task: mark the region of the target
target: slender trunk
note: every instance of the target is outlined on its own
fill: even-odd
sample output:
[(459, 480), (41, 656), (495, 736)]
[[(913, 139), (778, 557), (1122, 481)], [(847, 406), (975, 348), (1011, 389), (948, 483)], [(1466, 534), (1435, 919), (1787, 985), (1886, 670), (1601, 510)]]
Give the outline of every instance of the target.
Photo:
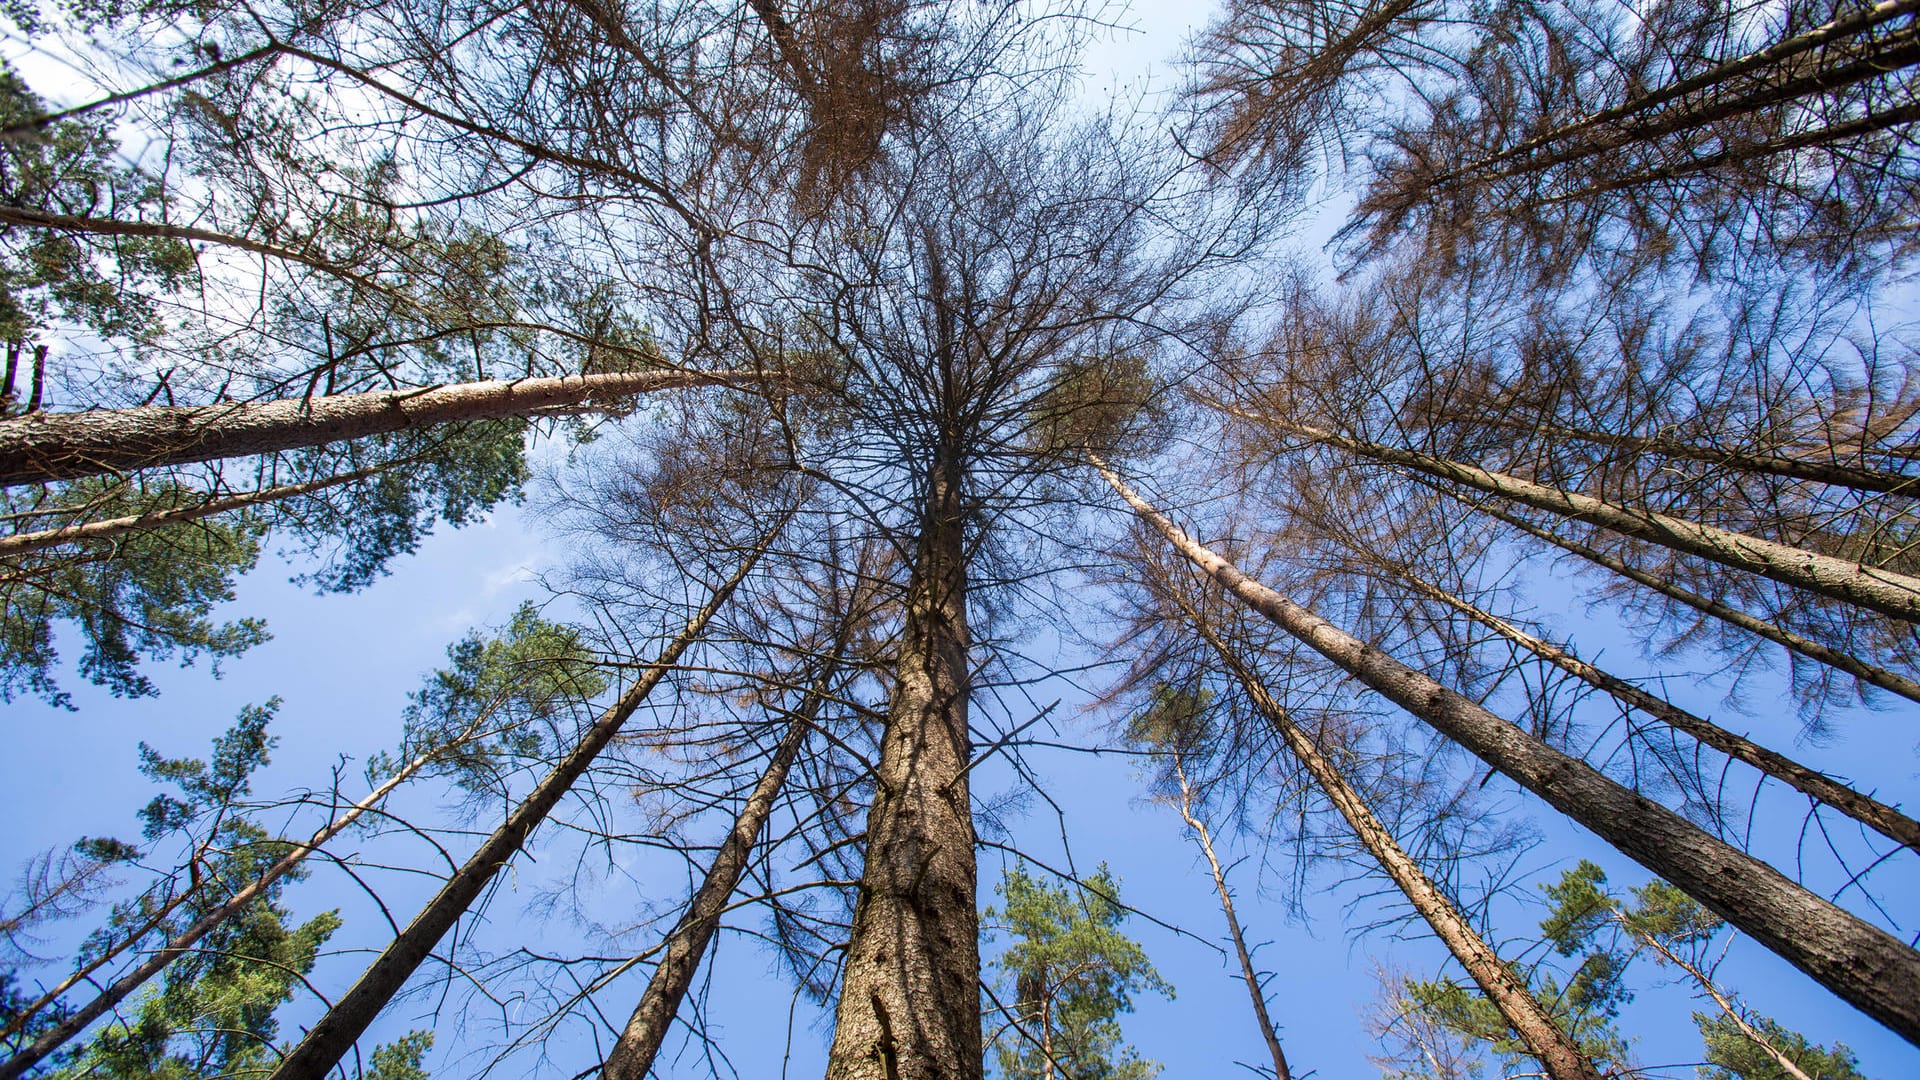
[(1920, 703), (1920, 682), (1864, 662), (1851, 655), (1664, 580), (1598, 550), (1491, 507), (1476, 506), (1483, 513), (1611, 571), (1661, 595), (1779, 645), (1795, 653), (1827, 665), (1872, 685)]
[(1813, 50), (1833, 45), (1891, 20), (1920, 11), (1920, 0), (1884, 0), (1870, 7), (1843, 15), (1822, 25), (1661, 88), (1638, 95), (1620, 105), (1598, 111), (1483, 158), (1442, 179), (1458, 178), (1533, 152), (1587, 131), (1641, 114), (1687, 96), (1704, 91), (1712, 91), (1729, 80), (1751, 74)]
[(776, 799), (825, 699), (832, 675), (831, 670), (809, 690), (767, 766), (738, 815), (688, 908), (667, 936), (652, 976), (618, 1041), (601, 1068), (603, 1080), (645, 1080), (698, 969), (705, 952), (718, 927), (719, 917), (747, 867), (751, 851), (774, 808)]
[(733, 575), (717, 589), (624, 695), (598, 718), (577, 744), (483, 843), (374, 962), (348, 992), (335, 1001), (294, 1050), (281, 1059), (269, 1080), (313, 1080), (331, 1071), (402, 986), (555, 807), (704, 630), (711, 617), (724, 605), (773, 541), (778, 527), (745, 557)]
[[(305, 859), (352, 825), (445, 751), (445, 745), (411, 759), (390, 778), (293, 848), (214, 909), (177, 934), (128, 973), (115, 980), (84, 1005), (75, 1010), (16, 1055), (0, 1065), (0, 1080), (13, 1080), (58, 1049), (188, 951), (205, 936), (267, 894), (271, 886), (299, 866)], [(23, 1011), (8, 1026), (6, 1034), (19, 1029), (38, 1012), (97, 971), (145, 934), (135, 934), (72, 974)], [(155, 918), (162, 918), (191, 895), (185, 892)]]
[(1183, 819), (1194, 832), (1200, 847), (1208, 862), (1260, 1031), (1269, 1051), (1275, 1072), (1275, 1080), (1291, 1080), (1291, 1073), (1268, 1010), (1264, 995), (1224, 875), (1224, 870), (1217, 857), (1208, 826), (1194, 813), (1191, 788), (1182, 760), (1176, 750), (1173, 764), (1180, 789), (1180, 812)]
[(865, 865), (848, 944), (827, 1080), (978, 1080), (982, 1075), (975, 842), (966, 769), (972, 752), (967, 718), (970, 679), (962, 498), (958, 465), (936, 458), (907, 596), (898, 665), (867, 824)]
[(1448, 605), (1551, 664), (1653, 718), (1734, 759), (1747, 764), (1899, 843), (1920, 852), (1920, 822), (1819, 772), (1723, 728), (1528, 633), (1419, 577), (1403, 572), (1400, 576), (1420, 594)]
[(281, 451), (451, 422), (518, 417), (595, 400), (617, 399), (660, 389), (749, 383), (767, 377), (753, 372), (652, 371), (477, 382), (410, 389), (194, 406), (149, 405), (124, 409), (28, 415), (0, 422), (0, 485), (9, 486)]
[(1889, 470), (1876, 469), (1773, 453), (1760, 453), (1698, 445), (1674, 439), (1621, 435), (1492, 416), (1477, 416), (1471, 422), (1509, 430), (1522, 431), (1558, 440), (1576, 440), (1594, 445), (1730, 467), (1748, 473), (1816, 482), (1863, 491), (1920, 496), (1920, 478)]
[(15, 556), (79, 541), (101, 539), (198, 519), (238, 509), (271, 503), (368, 478), (392, 466), (384, 465), (320, 479), (215, 498), (195, 505), (0, 537), (0, 558)]
[(1181, 601), (1189, 619), (1244, 688), (1258, 711), (1271, 723), (1360, 840), (1477, 985), (1553, 1080), (1599, 1080), (1600, 1072), (1518, 976), (1481, 937), (1457, 906), (1437, 887), (1374, 814), (1359, 793), (1348, 784), (1336, 765), (1269, 694), (1261, 681), (1200, 614)]
[(1768, 1055), (1791, 1080), (1814, 1080), (1795, 1062), (1748, 1022), (1724, 993), (1697, 966), (1681, 957), (1654, 936), (1639, 932), (1616, 913), (1615, 917), (1634, 938), (1660, 954), (1664, 959), (1685, 971), (1740, 1030), (1742, 1034)]
[(1308, 427), (1267, 420), (1281, 430), (1311, 438), (1381, 462), (1393, 464), (1569, 518), (1598, 524), (1617, 532), (1885, 614), (1907, 622), (1920, 622), (1920, 578), (1872, 567), (1660, 513), (1632, 509), (1583, 494), (1570, 492), (1468, 464), (1374, 443)]
[(1629, 790), (1431, 678), (1404, 665), (1253, 579), (1190, 537), (1101, 465), (1102, 473), (1140, 516), (1204, 573), (1293, 636), (1691, 896), (1849, 1002), (1913, 1043), (1920, 1045), (1920, 954), (1885, 932), (1794, 883), (1769, 866), (1710, 835), (1677, 814)]
[(32, 387), (25, 412), (29, 414), (36, 414), (42, 406), (45, 378), (45, 363), (48, 353), (48, 345), (36, 345), (33, 350)]

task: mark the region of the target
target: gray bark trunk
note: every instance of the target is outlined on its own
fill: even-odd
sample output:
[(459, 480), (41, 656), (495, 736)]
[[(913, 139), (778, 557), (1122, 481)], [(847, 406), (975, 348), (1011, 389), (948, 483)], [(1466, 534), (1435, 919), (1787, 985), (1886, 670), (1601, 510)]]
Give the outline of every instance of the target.
[(1890, 935), (1803, 888), (1764, 863), (1707, 834), (1677, 814), (1629, 790), (1427, 676), (1404, 665), (1253, 579), (1190, 537), (1102, 466), (1102, 473), (1135, 511), (1203, 572), (1281, 628), (1686, 893), (1902, 1037), (1920, 1046), (1920, 954)]
[(269, 1080), (312, 1080), (323, 1076), (335, 1066), (475, 900), (609, 744), (632, 715), (703, 632), (708, 621), (732, 595), (773, 540), (771, 533), (712, 595), (621, 698), (598, 718), (581, 740), (468, 859), (343, 997), (339, 998), (276, 1067)]
[(1620, 701), (1722, 753), (1752, 767), (1837, 810), (1902, 845), (1920, 852), (1920, 822), (1819, 772), (1723, 728), (1526, 632), (1462, 599), (1409, 573), (1401, 575), (1416, 591), (1454, 608), (1528, 651)]
[(1398, 465), (1555, 514), (1598, 524), (1617, 532), (1885, 614), (1907, 622), (1920, 622), (1920, 578), (1867, 566), (1760, 538), (1653, 512), (1632, 509), (1579, 493), (1570, 492), (1467, 464), (1278, 421), (1269, 421), (1279, 428), (1379, 461)]
[(605, 1080), (645, 1080), (718, 927), (719, 917), (747, 867), (752, 849), (772, 812), (791, 767), (812, 728), (827, 691), (831, 673), (810, 689), (763, 773), (747, 799), (683, 916), (668, 934), (652, 976), (619, 1039), (601, 1068)]
[(867, 825), (865, 864), (852, 924), (827, 1073), (828, 1080), (980, 1080), (983, 1073), (974, 834), (966, 769), (971, 753), (968, 713), (970, 670), (960, 476), (951, 462), (936, 462), (908, 593), (896, 676)]
[(1360, 840), (1413, 906), (1553, 1080), (1600, 1080), (1598, 1069), (1554, 1020), (1530, 989), (1482, 938), (1455, 904), (1429, 879), (1320, 748), (1272, 697), (1251, 669), (1230, 649), (1199, 613), (1187, 608), (1188, 617), (1247, 692), (1254, 705), (1274, 727)]
[(1480, 511), (1673, 600), (1861, 680), (1920, 703), (1920, 682), (1862, 661), (1848, 653), (1830, 647), (1762, 619), (1686, 589), (1634, 567), (1621, 560), (1495, 508), (1481, 506)]
[(0, 487), (288, 450), (451, 422), (518, 417), (595, 400), (614, 400), (661, 389), (754, 382), (764, 377), (756, 373), (653, 371), (478, 382), (411, 389), (195, 406), (152, 406), (70, 413), (37, 413), (0, 422)]

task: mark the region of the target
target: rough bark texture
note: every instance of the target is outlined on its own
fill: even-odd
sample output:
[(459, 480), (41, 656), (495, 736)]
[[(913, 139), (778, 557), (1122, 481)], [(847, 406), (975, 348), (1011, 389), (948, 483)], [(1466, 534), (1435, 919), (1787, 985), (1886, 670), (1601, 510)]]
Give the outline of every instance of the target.
[(1583, 1054), (1526, 985), (1474, 929), (1465, 916), (1410, 857), (1330, 759), (1269, 694), (1260, 680), (1196, 612), (1188, 609), (1190, 620), (1245, 689), (1254, 705), (1274, 727), (1360, 840), (1422, 917), (1553, 1080), (1601, 1080), (1596, 1066)]
[(1279, 427), (1363, 456), (1408, 468), (1559, 515), (1598, 524), (1621, 533), (1910, 622), (1920, 622), (1920, 579), (1659, 513), (1637, 510), (1471, 465), (1323, 431), (1281, 423)]
[(1268, 1009), (1263, 990), (1240, 924), (1225, 877), (1225, 872), (1217, 857), (1209, 828), (1194, 812), (1191, 784), (1177, 750), (1173, 761), (1180, 788), (1180, 812), (1183, 819), (1194, 832), (1196, 840), (1208, 862), (1258, 1026), (1273, 1063), (1275, 1080), (1291, 1080), (1292, 1075)]
[(1672, 811), (1624, 787), (1423, 674), (1404, 665), (1239, 571), (1228, 561), (1198, 543), (1103, 467), (1103, 474), (1143, 520), (1163, 534), (1196, 567), (1281, 628), (1692, 897), (1902, 1037), (1920, 1046), (1920, 954), (1894, 937), (1799, 886), (1769, 866), (1710, 835)]
[(237, 509), (266, 504), (365, 479), (382, 471), (386, 465), (310, 481), (274, 487), (211, 499), (196, 505), (0, 537), (0, 557), (15, 556), (78, 541), (101, 539), (202, 518)]
[(317, 1080), (335, 1066), (475, 900), (582, 775), (702, 632), (710, 619), (745, 578), (773, 538), (770, 534), (760, 547), (747, 554), (733, 576), (722, 584), (622, 697), (596, 720), (581, 740), (469, 858), (352, 987), (329, 1008), (271, 1074), (270, 1080)]
[(1454, 608), (1538, 657), (1653, 718), (1822, 802), (1899, 843), (1920, 852), (1920, 822), (1819, 772), (1719, 726), (1526, 632), (1462, 599), (1410, 574), (1402, 577), (1420, 593)]
[[(438, 756), (436, 752), (413, 759), (373, 791), (325, 825), (212, 910), (142, 960), (138, 966), (115, 981), (0, 1066), (0, 1080), (14, 1080), (108, 1012), (216, 928), (254, 903), (278, 880), (298, 867), (306, 858), (348, 828)], [(113, 948), (62, 982), (17, 1017), (15, 1024), (21, 1024), (116, 957), (122, 950)], [(188, 896), (184, 893), (165, 909), (170, 911)]]
[(961, 504), (957, 468), (936, 468), (910, 582), (898, 666), (867, 825), (864, 872), (851, 927), (827, 1080), (978, 1080), (983, 1075), (974, 834), (966, 769), (971, 751), (968, 723), (969, 648)]
[(746, 869), (753, 846), (771, 814), (792, 765), (811, 730), (827, 689), (823, 680), (807, 696), (722, 843), (702, 883), (682, 917), (668, 934), (651, 978), (618, 1041), (601, 1068), (604, 1080), (645, 1080), (718, 926), (719, 918)]
[(751, 373), (655, 371), (470, 383), (400, 390), (194, 406), (154, 406), (72, 413), (38, 413), (0, 422), (0, 486), (49, 481), (294, 449), (443, 423), (522, 416), (599, 399), (615, 400), (654, 390), (755, 381), (762, 376)]
[(1589, 546), (1561, 536), (1525, 520), (1490, 507), (1476, 507), (1484, 513), (1680, 603), (1850, 675), (1862, 681), (1920, 703), (1920, 682), (1866, 663), (1853, 656), (1659, 578)]

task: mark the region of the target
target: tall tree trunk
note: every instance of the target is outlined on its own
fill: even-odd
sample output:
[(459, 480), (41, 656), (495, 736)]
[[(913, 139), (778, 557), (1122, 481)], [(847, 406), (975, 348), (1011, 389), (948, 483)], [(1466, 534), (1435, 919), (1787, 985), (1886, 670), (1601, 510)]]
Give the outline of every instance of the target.
[(804, 744), (829, 690), (835, 670), (831, 669), (810, 688), (763, 773), (747, 799), (685, 912), (668, 934), (651, 979), (619, 1039), (601, 1068), (603, 1080), (645, 1080), (718, 927), (719, 917), (747, 867), (752, 849), (772, 812), (793, 763)]
[(1205, 617), (1175, 593), (1175, 601), (1248, 694), (1259, 713), (1270, 722), (1361, 841), (1532, 1054), (1543, 1064), (1552, 1080), (1600, 1080), (1600, 1072), (1518, 976), (1481, 937), (1457, 906), (1437, 887), (1374, 814), (1361, 795), (1348, 784), (1336, 765), (1272, 697), (1252, 669), (1222, 640)]
[(910, 581), (896, 675), (867, 824), (864, 870), (847, 949), (827, 1080), (979, 1080), (983, 1073), (974, 834), (966, 769), (971, 753), (968, 714), (970, 679), (961, 475), (957, 462), (936, 457)]
[(0, 537), (0, 558), (15, 556), (80, 541), (101, 539), (203, 518), (230, 511), (279, 501), (368, 478), (390, 468), (404, 467), (404, 463), (394, 463), (319, 479), (213, 498), (199, 504)]
[(1449, 606), (1538, 657), (1649, 716), (1824, 803), (1902, 845), (1920, 852), (1920, 822), (1819, 772), (1719, 726), (1524, 631), (1510, 623), (1410, 573), (1399, 571), (1400, 576), (1420, 594)]
[(410, 389), (194, 406), (149, 405), (117, 410), (34, 414), (0, 421), (0, 487), (288, 450), (451, 422), (518, 417), (598, 400), (614, 400), (660, 389), (749, 383), (769, 377), (753, 372), (651, 371), (477, 382)]
[(1277, 429), (1319, 441), (1367, 458), (1404, 467), (1555, 514), (1600, 525), (1614, 531), (1910, 622), (1920, 622), (1920, 578), (1885, 570), (1660, 513), (1638, 510), (1463, 463), (1268, 418), (1263, 420)]
[(578, 743), (489, 836), (347, 992), (333, 1003), (293, 1051), (282, 1058), (269, 1080), (314, 1080), (334, 1067), (485, 888), (610, 743), (632, 715), (703, 632), (709, 620), (724, 605), (783, 528), (789, 514), (744, 557), (734, 574), (716, 590), (618, 701), (598, 718)]
[(1217, 857), (1209, 828), (1194, 810), (1191, 785), (1180, 753), (1175, 749), (1173, 763), (1180, 790), (1180, 811), (1182, 818), (1193, 831), (1197, 842), (1207, 860), (1259, 1028), (1272, 1060), (1276, 1080), (1291, 1080), (1291, 1072), (1267, 1007), (1265, 996), (1232, 901), (1224, 870)]
[(1348, 634), (1302, 606), (1245, 575), (1225, 559), (1196, 542), (1100, 464), (1102, 473), (1142, 520), (1158, 531), (1200, 570), (1290, 634), (1694, 898), (1852, 1004), (1920, 1046), (1920, 955), (1896, 938), (1801, 887), (1771, 867), (1707, 833), (1670, 810), (1627, 789), (1586, 764), (1555, 749), (1465, 697)]
[[(39, 1036), (34, 1042), (0, 1065), (0, 1080), (16, 1079), (103, 1016), (210, 933), (266, 895), (271, 886), (379, 804), (395, 790), (456, 745), (472, 740), (478, 728), (476, 723), (458, 739), (411, 759), (395, 774), (299, 844), (221, 903), (145, 958), (142, 962)], [(144, 935), (135, 934), (81, 968), (18, 1014), (0, 1036), (24, 1027), (31, 1018), (109, 962)], [(191, 896), (183, 892), (157, 917), (163, 917)]]
[(1667, 581), (1612, 556), (1493, 507), (1473, 504), (1479, 511), (1589, 561), (1672, 600), (1779, 645), (1795, 653), (1827, 665), (1872, 685), (1920, 703), (1920, 682), (1862, 661), (1854, 656)]
[(1509, 430), (1522, 431), (1557, 440), (1575, 440), (1595, 445), (1732, 468), (1747, 473), (1815, 482), (1863, 491), (1920, 496), (1920, 478), (1889, 470), (1870, 468), (1777, 453), (1753, 452), (1699, 445), (1674, 439), (1613, 434), (1496, 416), (1475, 416), (1470, 422)]

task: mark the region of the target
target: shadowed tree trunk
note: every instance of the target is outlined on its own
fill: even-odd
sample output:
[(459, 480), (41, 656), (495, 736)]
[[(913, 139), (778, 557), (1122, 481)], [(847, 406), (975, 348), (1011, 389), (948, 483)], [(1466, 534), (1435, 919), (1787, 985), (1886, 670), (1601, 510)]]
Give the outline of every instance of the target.
[(1889, 934), (1801, 887), (1771, 867), (1707, 833), (1670, 810), (1623, 787), (1580, 760), (1568, 756), (1429, 677), (1410, 668), (1249, 577), (1219, 555), (1197, 543), (1101, 464), (1102, 474), (1133, 510), (1200, 570), (1290, 634), (1688, 894), (1852, 1004), (1916, 1045), (1920, 1045), (1920, 954)]
[(452, 422), (516, 417), (664, 389), (754, 382), (766, 378), (758, 373), (655, 371), (476, 382), (411, 389), (195, 406), (150, 406), (71, 413), (37, 413), (0, 422), (0, 485), (9, 486), (281, 451)]
[(455, 873), (346, 994), (338, 999), (273, 1071), (269, 1080), (308, 1080), (326, 1075), (341, 1059), (491, 881), (621, 730), (625, 723), (702, 633), (713, 615), (724, 605), (773, 541), (789, 517), (788, 513), (744, 558), (732, 576), (717, 589), (621, 698), (598, 718), (578, 743)]
[(1175, 595), (1189, 622), (1206, 640), (1247, 693), (1255, 707), (1283, 738), (1292, 754), (1303, 765), (1359, 839), (1533, 1055), (1541, 1061), (1552, 1080), (1600, 1080), (1600, 1072), (1545, 1009), (1530, 989), (1482, 938), (1454, 903), (1429, 879), (1341, 774), (1337, 766), (1268, 693), (1264, 685), (1199, 612)]
[(936, 454), (907, 596), (896, 675), (868, 819), (863, 877), (854, 913), (827, 1072), (828, 1080), (978, 1080), (984, 1074), (980, 1011), (975, 842), (966, 769), (971, 753), (968, 713), (970, 680), (961, 471), (950, 450)]
[(1651, 717), (1824, 803), (1900, 844), (1920, 852), (1920, 822), (1821, 773), (1717, 725), (1528, 633), (1460, 598), (1403, 570), (1395, 572), (1418, 593), (1451, 607), (1536, 656)]
[(1920, 703), (1920, 682), (1864, 662), (1856, 657), (1672, 583), (1589, 546), (1570, 539), (1491, 506), (1469, 503), (1477, 510), (1570, 553), (1575, 554), (1659, 594), (1854, 677), (1861, 681)]
[(645, 1080), (718, 927), (719, 917), (748, 865), (753, 846), (765, 826), (794, 761), (805, 742), (833, 681), (832, 668), (808, 690), (767, 766), (740, 811), (688, 908), (667, 936), (654, 972), (618, 1041), (601, 1068), (604, 1080)]

